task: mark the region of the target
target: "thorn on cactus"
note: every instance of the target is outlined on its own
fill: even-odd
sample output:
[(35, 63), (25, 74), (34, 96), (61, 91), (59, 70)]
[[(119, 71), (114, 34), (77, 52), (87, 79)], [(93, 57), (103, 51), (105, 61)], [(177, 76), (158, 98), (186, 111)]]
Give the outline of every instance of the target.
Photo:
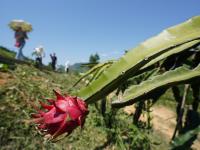
[(40, 101), (41, 108), (45, 110), (45, 111), (40, 110), (35, 104), (32, 104), (33, 108), (38, 112), (36, 114), (32, 114), (32, 118), (34, 118), (30, 121), (33, 122), (37, 125), (37, 129), (45, 135), (45, 138), (48, 138), (49, 140), (53, 140), (57, 138), (59, 136), (63, 134), (69, 135), (75, 128), (79, 126), (82, 128), (84, 124), (85, 120), (86, 117), (89, 112), (87, 106), (87, 105), (84, 101), (77, 97), (74, 97), (67, 95), (62, 96), (61, 94), (54, 90), (54, 92), (56, 96), (56, 100), (48, 99), (49, 104), (46, 104)]

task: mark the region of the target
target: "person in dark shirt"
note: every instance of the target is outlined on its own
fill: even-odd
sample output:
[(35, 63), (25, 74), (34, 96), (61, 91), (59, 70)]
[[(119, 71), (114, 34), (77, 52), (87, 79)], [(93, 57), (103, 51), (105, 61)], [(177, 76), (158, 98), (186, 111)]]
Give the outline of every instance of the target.
[(52, 54), (54, 55), (50, 54), (50, 56), (52, 61), (51, 64), (53, 70), (57, 70), (56, 69), (57, 58), (55, 53)]
[(16, 56), (17, 59), (23, 60), (24, 58), (24, 56), (22, 50), (24, 48), (26, 41), (24, 40), (28, 39), (28, 37), (26, 33), (26, 32), (23, 31), (21, 27), (20, 27), (16, 30), (15, 35), (15, 37), (16, 41), (15, 46), (19, 48), (18, 52)]

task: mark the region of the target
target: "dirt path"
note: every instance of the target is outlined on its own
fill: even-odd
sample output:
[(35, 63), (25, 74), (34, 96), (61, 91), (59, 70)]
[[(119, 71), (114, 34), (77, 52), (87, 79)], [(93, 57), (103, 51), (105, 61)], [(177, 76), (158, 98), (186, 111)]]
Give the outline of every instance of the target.
[(176, 114), (171, 110), (165, 107), (161, 106), (154, 106), (153, 109), (152, 113), (153, 119), (152, 118), (153, 127), (156, 131), (157, 130), (166, 137), (167, 141), (171, 141), (170, 140), (173, 134), (175, 128), (176, 122)]
[[(158, 131), (160, 131), (162, 135), (164, 135), (168, 143), (169, 142), (170, 142), (172, 136), (175, 128), (176, 122), (176, 115), (173, 111), (168, 108), (161, 106), (157, 106), (153, 108), (153, 113), (152, 111), (153, 118), (152, 123), (153, 121), (153, 128)], [(199, 136), (198, 138), (191, 147), (195, 150), (200, 150), (200, 141)]]
[[(163, 137), (165, 137), (166, 141), (169, 143), (173, 134), (175, 128), (176, 122), (176, 113), (174, 112), (170, 109), (166, 107), (162, 106), (154, 106), (152, 109), (152, 114), (151, 112), (152, 118), (152, 122), (154, 130), (157, 131), (162, 134)], [(196, 139), (192, 147), (195, 150), (200, 150), (200, 137), (198, 137), (197, 141)], [(124, 111), (128, 114), (132, 114), (135, 110), (134, 106), (127, 106), (129, 107), (125, 107)], [(141, 117), (140, 119), (143, 120), (146, 118), (142, 116)]]
[[(168, 108), (161, 106), (154, 106), (152, 109), (152, 114), (151, 112), (152, 118), (152, 122), (154, 130), (157, 130), (167, 138), (167, 141), (170, 141), (170, 137), (171, 139), (175, 127), (176, 121), (176, 115), (173, 111)], [(133, 114), (135, 110), (134, 106), (126, 106), (124, 110), (128, 115)], [(145, 116), (141, 116), (140, 118), (141, 120), (145, 120)]]

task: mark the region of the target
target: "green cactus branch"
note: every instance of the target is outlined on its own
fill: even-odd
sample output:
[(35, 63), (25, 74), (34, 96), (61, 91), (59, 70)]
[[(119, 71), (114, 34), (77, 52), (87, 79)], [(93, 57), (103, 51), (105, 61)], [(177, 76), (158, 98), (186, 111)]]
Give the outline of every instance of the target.
[(165, 53), (156, 58), (148, 63), (143, 67), (142, 66), (141, 70), (146, 68), (154, 64), (159, 61), (164, 59), (172, 55), (177, 54), (184, 51), (188, 50), (192, 48), (194, 48), (200, 44), (200, 40), (198, 39), (196, 40), (194, 40), (185, 44), (183, 44), (173, 49), (172, 50)]
[(199, 134), (198, 133), (200, 132), (200, 124), (199, 126), (192, 130), (188, 131), (188, 132), (177, 137), (176, 137), (174, 141), (172, 141), (172, 145), (171, 143), (173, 149), (183, 146), (185, 143), (186, 142), (194, 136)]
[(160, 34), (144, 42), (137, 47), (131, 50), (120, 59), (102, 73), (100, 77), (88, 86), (80, 90), (77, 94), (77, 96), (81, 97), (86, 100), (87, 103), (91, 103), (100, 99), (111, 92), (117, 88), (119, 84), (120, 84), (135, 74), (141, 69), (147, 67), (152, 64), (164, 58), (173, 54), (187, 49), (199, 43), (200, 37), (200, 16), (197, 16), (183, 23), (165, 30)]
[(189, 82), (194, 79), (199, 78), (200, 78), (200, 65), (195, 68), (196, 69), (191, 70), (184, 67), (180, 67), (174, 70), (172, 70), (168, 71), (161, 75), (155, 76), (152, 79), (144, 81), (140, 84), (131, 86), (124, 94), (123, 99), (122, 101), (116, 101), (112, 102), (112, 106), (115, 107), (123, 107), (137, 102), (143, 100), (150, 98), (153, 93), (158, 89), (165, 88), (175, 85)]
[(107, 62), (98, 64), (89, 70), (83, 75), (79, 78), (79, 80), (71, 87), (73, 88), (74, 87), (79, 83), (85, 78), (87, 77), (93, 73), (95, 73), (93, 74), (97, 73), (102, 67), (109, 66), (115, 61), (109, 61)]

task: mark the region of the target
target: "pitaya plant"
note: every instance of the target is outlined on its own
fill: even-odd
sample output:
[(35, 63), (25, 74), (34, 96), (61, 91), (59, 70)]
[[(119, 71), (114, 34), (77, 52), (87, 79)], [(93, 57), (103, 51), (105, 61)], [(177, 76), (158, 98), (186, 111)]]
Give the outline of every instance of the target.
[(63, 96), (59, 93), (55, 91), (54, 91), (57, 98), (56, 100), (49, 100), (47, 101), (51, 104), (49, 105), (48, 105), (40, 101), (41, 107), (47, 111), (44, 111), (35, 106), (33, 107), (39, 112), (35, 114), (31, 114), (34, 119), (32, 121), (37, 124), (38, 129), (43, 133), (49, 138), (54, 139), (60, 135), (66, 132), (68, 136), (75, 128), (79, 126), (83, 127), (85, 120), (86, 117), (89, 112), (87, 108), (87, 104), (84, 101), (77, 97), (68, 96), (68, 95)]
[[(51, 105), (46, 105), (41, 103), (42, 107), (48, 110), (47, 112), (43, 112), (38, 109), (38, 114), (33, 115), (35, 116), (34, 122), (38, 124), (38, 129), (50, 135), (54, 138), (66, 132), (69, 134), (78, 126), (82, 126), (86, 116), (88, 113), (87, 107), (85, 103), (93, 103), (103, 99), (109, 94), (117, 89), (129, 79), (148, 73), (147, 78), (144, 78), (136, 85), (129, 86), (129, 90), (124, 91), (123, 98), (112, 102), (112, 107), (122, 107), (136, 103), (151, 100), (155, 103), (159, 98), (168, 88), (172, 88), (175, 98), (178, 103), (177, 110), (177, 120), (181, 120), (182, 116), (180, 110), (185, 108), (178, 107), (185, 105), (180, 94), (179, 90), (176, 86), (180, 84), (190, 84), (193, 91), (193, 100), (192, 108), (195, 113), (198, 110), (199, 98), (200, 65), (197, 65), (200, 63), (199, 59), (200, 53), (200, 16), (196, 16), (183, 23), (165, 30), (156, 36), (145, 41), (135, 48), (132, 49), (118, 60), (102, 64), (99, 64), (90, 70), (78, 81), (74, 84), (75, 85), (84, 79), (89, 79), (86, 86), (85, 86), (76, 93), (76, 95), (84, 99), (85, 101), (68, 96), (62, 96), (56, 92), (57, 97), (57, 101), (49, 101)], [(143, 105), (140, 105), (139, 109), (143, 109)]]
[[(118, 108), (127, 106), (138, 102), (139, 106), (135, 113), (133, 118), (139, 118), (142, 111), (144, 102), (147, 101), (151, 101), (154, 103), (171, 87), (175, 99), (177, 103), (177, 124), (172, 139), (173, 140), (177, 133), (182, 133), (182, 131), (196, 127), (195, 120), (199, 119), (191, 115), (191, 111), (193, 114), (197, 113), (200, 99), (200, 35), (200, 16), (196, 16), (180, 24), (169, 28), (157, 35), (143, 42), (136, 47), (130, 50), (117, 61), (105, 67), (106, 63), (98, 65), (87, 72), (94, 74), (89, 76), (87, 73), (81, 78), (81, 80), (89, 78), (89, 83), (77, 93), (78, 96), (83, 98), (88, 104), (96, 102), (103, 99), (106, 96), (115, 91), (129, 79), (134, 80), (138, 77), (142, 77), (140, 81), (134, 85), (130, 86), (129, 89), (124, 91), (122, 98), (116, 100), (111, 102), (113, 108)], [(183, 98), (186, 97), (188, 90), (184, 90), (183, 96), (181, 93), (181, 88), (177, 86), (181, 84), (186, 84), (185, 87), (189, 87), (193, 93), (192, 105), (189, 98), (187, 102)], [(183, 114), (186, 104), (190, 104), (191, 110), (187, 110), (187, 115), (183, 117)], [(184, 117), (186, 118), (184, 127), (182, 122)], [(143, 75), (147, 76), (144, 78), (141, 76)]]

